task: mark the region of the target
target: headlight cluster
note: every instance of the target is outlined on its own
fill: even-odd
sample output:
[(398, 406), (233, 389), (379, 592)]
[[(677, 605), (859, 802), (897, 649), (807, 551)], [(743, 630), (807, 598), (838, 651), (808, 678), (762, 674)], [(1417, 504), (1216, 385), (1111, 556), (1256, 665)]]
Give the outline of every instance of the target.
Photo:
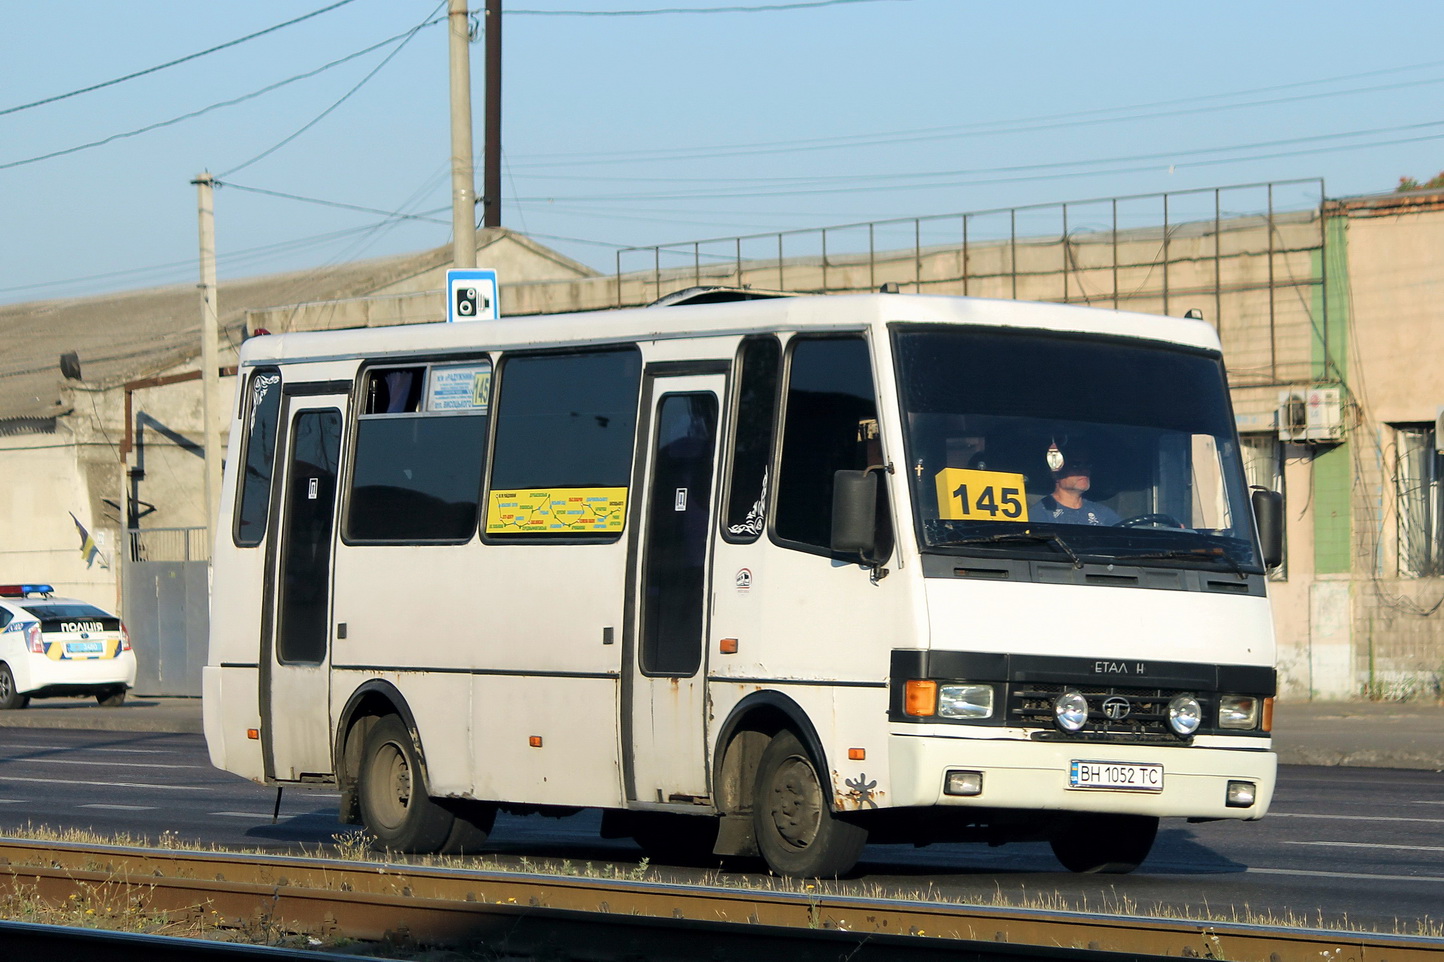
[(934, 716), (942, 718), (969, 720), (980, 720), (992, 717), (994, 709), (994, 689), (993, 685), (964, 682), (940, 682), (928, 680), (909, 680), (905, 687), (905, 710), (908, 715), (923, 717)]
[[(1219, 728), (1235, 730), (1255, 730), (1258, 726), (1260, 705), (1263, 700), (1254, 696), (1224, 695), (1219, 698)], [(1198, 731), (1204, 720), (1204, 709), (1198, 698), (1190, 693), (1181, 693), (1171, 698), (1167, 706), (1166, 721), (1170, 730), (1180, 737), (1189, 737)], [(1054, 724), (1063, 732), (1074, 733), (1082, 730), (1088, 723), (1091, 708), (1085, 696), (1077, 690), (1066, 690), (1053, 699)]]

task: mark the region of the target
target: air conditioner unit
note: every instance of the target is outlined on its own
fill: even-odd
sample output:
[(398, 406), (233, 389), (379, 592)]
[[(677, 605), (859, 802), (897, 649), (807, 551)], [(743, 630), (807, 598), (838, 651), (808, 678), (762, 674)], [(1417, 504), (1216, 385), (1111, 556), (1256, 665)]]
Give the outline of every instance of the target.
[(1276, 422), (1280, 440), (1305, 444), (1337, 443), (1344, 439), (1344, 427), (1342, 413), (1341, 391), (1335, 387), (1280, 391)]

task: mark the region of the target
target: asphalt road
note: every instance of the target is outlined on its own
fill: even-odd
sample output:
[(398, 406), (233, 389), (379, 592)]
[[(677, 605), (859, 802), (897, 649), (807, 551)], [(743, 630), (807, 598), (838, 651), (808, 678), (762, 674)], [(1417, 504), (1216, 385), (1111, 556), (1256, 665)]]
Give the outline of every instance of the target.
[[(1444, 772), (1284, 765), (1271, 814), (1260, 823), (1165, 821), (1153, 853), (1138, 872), (1127, 876), (1077, 876), (1061, 871), (1046, 845), (870, 846), (854, 881), (840, 884), (905, 896), (942, 896), (987, 903), (1000, 897), (1014, 904), (1132, 914), (1180, 914), (1224, 920), (1273, 921), (1308, 927), (1332, 924), (1417, 934), (1422, 919), (1436, 936), (1444, 927)], [(278, 821), (271, 821), (276, 792), (210, 768), (202, 736), (191, 734), (35, 729), (0, 732), (0, 833), (38, 825), (157, 840), (167, 834), (180, 842), (256, 848), (286, 853), (320, 852), (357, 829), (336, 822), (337, 795), (323, 788), (285, 790)], [(566, 819), (501, 816), (490, 844), (492, 861), (542, 867), (545, 859), (635, 865), (641, 854), (629, 841), (599, 839), (597, 815), (586, 813)], [(702, 873), (656, 866), (663, 877), (697, 877)], [(743, 872), (724, 872), (719, 881), (746, 881)]]

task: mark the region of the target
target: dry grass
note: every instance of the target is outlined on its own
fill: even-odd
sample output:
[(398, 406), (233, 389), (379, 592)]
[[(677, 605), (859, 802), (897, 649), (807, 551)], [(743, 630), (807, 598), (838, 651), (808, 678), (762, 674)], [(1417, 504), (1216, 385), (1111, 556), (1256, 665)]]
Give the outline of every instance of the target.
[[(564, 859), (493, 856), (384, 856), (370, 849), (370, 837), (359, 831), (334, 835), (332, 846), (301, 847), (300, 856), (354, 862), (373, 862), (489, 872), (550, 875), (609, 881), (641, 881), (718, 887), (819, 899), (836, 896), (864, 898), (881, 902), (928, 903), (1047, 912), (1070, 912), (1194, 923), (1203, 927), (1232, 924), (1341, 932), (1373, 931), (1411, 937), (1444, 938), (1444, 922), (1427, 917), (1393, 920), (1392, 927), (1362, 930), (1347, 918), (1276, 908), (1256, 909), (1248, 904), (1190, 909), (1153, 901), (1142, 902), (1125, 893), (1066, 895), (1054, 890), (1005, 892), (1000, 884), (988, 895), (963, 897), (939, 891), (933, 883), (909, 891), (864, 880), (804, 881), (768, 875), (672, 870), (648, 862), (575, 862)], [(207, 938), (224, 938), (256, 944), (319, 947), (316, 940), (278, 930), (267, 920), (225, 920), (206, 906), (193, 906), (180, 916), (148, 911), (145, 886), (107, 884), (88, 889), (81, 887), (62, 905), (49, 904), (18, 888), (0, 898), (0, 918)], [(9, 837), (46, 842), (135, 847), (235, 855), (278, 855), (275, 851), (233, 847), (190, 845), (169, 832), (156, 839), (126, 834), (102, 836), (88, 831), (29, 825)]]

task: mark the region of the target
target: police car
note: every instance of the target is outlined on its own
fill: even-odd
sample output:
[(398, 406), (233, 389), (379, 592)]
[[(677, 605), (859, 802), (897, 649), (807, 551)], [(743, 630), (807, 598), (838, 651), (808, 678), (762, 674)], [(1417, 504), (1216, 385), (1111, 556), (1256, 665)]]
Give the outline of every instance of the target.
[(24, 708), (32, 697), (94, 695), (101, 706), (120, 706), (136, 677), (136, 662), (127, 631), (118, 616), (85, 601), (55, 597), (52, 586), (41, 584), (0, 585), (0, 710)]

